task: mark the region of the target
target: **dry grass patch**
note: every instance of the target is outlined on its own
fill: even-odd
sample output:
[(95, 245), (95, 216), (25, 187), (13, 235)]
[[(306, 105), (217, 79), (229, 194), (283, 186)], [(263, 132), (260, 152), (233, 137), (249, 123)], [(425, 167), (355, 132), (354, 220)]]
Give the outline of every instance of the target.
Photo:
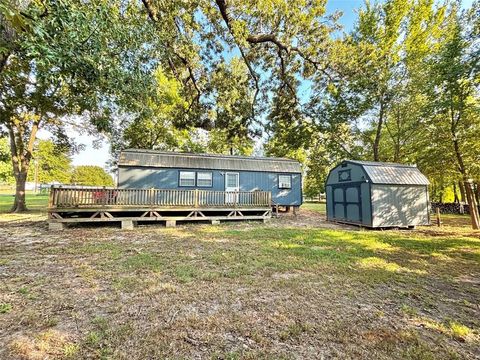
[(283, 221), (272, 220), (269, 224), (247, 223), (216, 226), (190, 225), (169, 229), (147, 225), (129, 233), (108, 227), (94, 228), (80, 227), (53, 234), (48, 232), (43, 222), (29, 222), (27, 227), (11, 222), (0, 235), (0, 271), (4, 285), (0, 290), (0, 336), (0, 359), (68, 358), (142, 359), (149, 358), (263, 359), (319, 358), (439, 359), (458, 358), (475, 358), (480, 352), (480, 286), (475, 280), (480, 278), (480, 239), (463, 235), (430, 236), (427, 232), (401, 232), (357, 231), (286, 226)]

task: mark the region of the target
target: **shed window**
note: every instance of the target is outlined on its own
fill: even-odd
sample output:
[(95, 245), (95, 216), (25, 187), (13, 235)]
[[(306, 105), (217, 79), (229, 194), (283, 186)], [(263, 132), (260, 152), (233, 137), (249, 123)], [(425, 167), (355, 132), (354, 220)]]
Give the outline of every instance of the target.
[(340, 182), (351, 181), (351, 170), (349, 169), (345, 170), (342, 170), (338, 172), (338, 181)]
[(212, 187), (212, 172), (198, 172), (197, 175), (197, 186), (200, 187)]
[(195, 186), (195, 172), (185, 171), (180, 171), (179, 174), (179, 186)]
[(291, 175), (279, 175), (278, 178), (278, 187), (281, 189), (291, 189)]

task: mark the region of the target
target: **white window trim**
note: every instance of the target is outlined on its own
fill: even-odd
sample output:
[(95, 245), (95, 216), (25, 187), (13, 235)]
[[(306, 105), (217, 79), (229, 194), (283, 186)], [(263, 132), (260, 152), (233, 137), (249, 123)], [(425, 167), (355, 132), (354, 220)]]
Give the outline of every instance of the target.
[(225, 175), (225, 190), (226, 190), (228, 186), (227, 181), (228, 174), (232, 174), (236, 175), (236, 184), (235, 188), (239, 191), (240, 187), (240, 174), (237, 172), (226, 172)]
[[(278, 188), (281, 189), (292, 189), (292, 175), (288, 175), (280, 174), (278, 176)], [(280, 181), (281, 176), (282, 177), (288, 177), (289, 179), (289, 186), (284, 186), (285, 182)]]
[[(196, 179), (197, 187), (213, 187), (213, 172), (209, 171), (198, 171), (196, 175)], [(201, 174), (207, 174), (210, 176), (209, 181), (210, 179), (210, 184), (208, 185), (200, 185), (199, 182), (199, 175)], [(207, 179), (203, 179), (201, 180), (205, 180)]]
[[(179, 171), (179, 177), (178, 186), (181, 187), (195, 187), (196, 179), (196, 175), (194, 171)], [(193, 174), (193, 178), (183, 179), (182, 178), (182, 174), (184, 173), (188, 173)], [(193, 180), (193, 184), (191, 185), (186, 185), (182, 184), (182, 180), (189, 180), (189, 181)]]

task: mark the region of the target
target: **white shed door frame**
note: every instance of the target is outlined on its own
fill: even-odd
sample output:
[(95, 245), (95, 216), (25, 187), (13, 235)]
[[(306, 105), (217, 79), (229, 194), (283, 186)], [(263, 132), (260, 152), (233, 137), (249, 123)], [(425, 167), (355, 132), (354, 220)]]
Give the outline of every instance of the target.
[(225, 202), (229, 204), (232, 203), (238, 202), (238, 194), (234, 193), (238, 193), (240, 189), (239, 184), (239, 173), (233, 172), (226, 172), (225, 175), (225, 191), (228, 192), (225, 196)]

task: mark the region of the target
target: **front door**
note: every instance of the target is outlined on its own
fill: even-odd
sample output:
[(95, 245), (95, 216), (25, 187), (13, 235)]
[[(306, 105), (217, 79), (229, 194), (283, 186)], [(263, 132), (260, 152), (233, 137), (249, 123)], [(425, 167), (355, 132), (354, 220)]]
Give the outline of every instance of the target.
[(225, 196), (225, 200), (226, 204), (233, 204), (238, 202), (239, 182), (239, 173), (228, 172), (226, 173), (225, 174), (225, 189), (226, 193)]

